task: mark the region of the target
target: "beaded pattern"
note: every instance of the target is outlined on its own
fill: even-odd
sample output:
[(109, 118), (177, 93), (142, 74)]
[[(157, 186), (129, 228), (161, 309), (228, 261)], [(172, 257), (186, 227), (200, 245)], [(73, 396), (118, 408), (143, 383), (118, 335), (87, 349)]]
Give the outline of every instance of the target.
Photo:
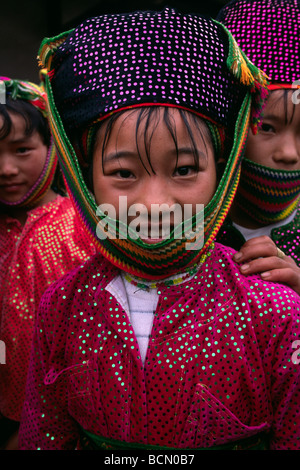
[(6, 351), (6, 364), (0, 364), (0, 412), (5, 416), (16, 421), (20, 420), (25, 391), (26, 377), (37, 309), (43, 292), (50, 284), (94, 253), (95, 249), (85, 237), (83, 230), (79, 227), (75, 212), (69, 199), (58, 196), (56, 200), (29, 212), (27, 222), (23, 227), (18, 220), (2, 215), (0, 219), (0, 321), (0, 340), (4, 342)]
[(288, 224), (284, 225), (279, 228), (273, 229), (271, 233), (271, 237), (275, 243), (286, 255), (291, 256), (300, 268), (300, 205), (298, 205), (297, 211), (295, 216), (293, 220)]
[(137, 341), (127, 315), (118, 302), (105, 288), (119, 271), (98, 255), (51, 286), (42, 301), (35, 342), (35, 360), (30, 367), (27, 394), (19, 438), (21, 449), (74, 449), (80, 439), (78, 426), (93, 434), (122, 441), (182, 448), (208, 447), (253, 436), (263, 430), (269, 436), (271, 449), (299, 449), (300, 423), (300, 364), (291, 356), (296, 352), (291, 343), (300, 336), (300, 297), (287, 287), (265, 282), (258, 276), (243, 277), (232, 259), (232, 250), (216, 243), (215, 250), (192, 279), (176, 286), (163, 287), (159, 291), (160, 298), (156, 312), (144, 368), (141, 360)]
[[(225, 32), (221, 32), (218, 26), (207, 20), (200, 24), (197, 16), (176, 14), (173, 10), (166, 9), (162, 12), (136, 12), (129, 14), (105, 15), (89, 19), (77, 27), (56, 50), (51, 66), (54, 71), (51, 82), (57, 108), (67, 132), (71, 129), (84, 126), (99, 118), (122, 108), (144, 104), (166, 103), (203, 113), (215, 122), (229, 127), (235, 122), (235, 109), (240, 107), (244, 95), (244, 91), (237, 92), (238, 80), (233, 80), (232, 74), (224, 66), (224, 59), (228, 54)], [(72, 87), (68, 82), (72, 76)]]
[(214, 248), (214, 241), (210, 246), (209, 250), (201, 255), (199, 263), (198, 263), (189, 269), (183, 274), (179, 275), (172, 279), (167, 279), (161, 282), (149, 282), (147, 283), (143, 282), (143, 279), (135, 278), (127, 274), (124, 275), (125, 279), (130, 283), (136, 286), (141, 289), (147, 290), (152, 289), (156, 289), (163, 286), (170, 286), (180, 284), (185, 280), (190, 277), (194, 275), (205, 261), (208, 256), (210, 256)]
[(217, 17), (218, 21), (222, 22), (231, 32), (242, 50), (254, 64), (265, 72), (270, 78), (272, 83), (286, 84), (290, 84), (299, 79), (300, 61), (300, 48), (299, 41), (300, 33), (299, 10), (299, 0), (233, 0), (226, 5), (219, 13)]

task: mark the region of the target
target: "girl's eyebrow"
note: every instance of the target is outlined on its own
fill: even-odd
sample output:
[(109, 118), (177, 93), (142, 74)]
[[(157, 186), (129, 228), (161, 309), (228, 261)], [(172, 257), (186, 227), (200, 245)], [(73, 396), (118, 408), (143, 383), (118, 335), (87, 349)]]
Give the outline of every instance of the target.
[(10, 140), (10, 143), (14, 144), (18, 144), (25, 143), (29, 140), (29, 138), (25, 136), (15, 139)]
[[(110, 162), (115, 160), (119, 160), (123, 158), (136, 158), (138, 155), (138, 153), (133, 151), (129, 151), (123, 150), (125, 151), (112, 152), (106, 155), (104, 155), (103, 159), (103, 163), (105, 163)], [(193, 155), (194, 156), (196, 150), (200, 158), (201, 157), (206, 157), (205, 153), (197, 148), (195, 150), (191, 147), (181, 147), (176, 150), (175, 146), (174, 149), (173, 149), (167, 153), (178, 155), (179, 156), (183, 154), (189, 155)]]
[(272, 113), (268, 113), (270, 114), (262, 115), (262, 119), (264, 120), (264, 119), (268, 120), (279, 121), (284, 120), (284, 117), (279, 114)]
[[(178, 149), (178, 155), (184, 154), (191, 155), (195, 156), (195, 152), (197, 152), (198, 156), (201, 157), (206, 157), (206, 154), (201, 150), (197, 148), (187, 147), (181, 147), (179, 148)], [(174, 148), (175, 152), (177, 151)]]
[(123, 150), (125, 151), (112, 152), (106, 155), (104, 155), (103, 159), (103, 163), (110, 162), (110, 161), (119, 160), (123, 158), (135, 158), (137, 157), (137, 153), (130, 151)]

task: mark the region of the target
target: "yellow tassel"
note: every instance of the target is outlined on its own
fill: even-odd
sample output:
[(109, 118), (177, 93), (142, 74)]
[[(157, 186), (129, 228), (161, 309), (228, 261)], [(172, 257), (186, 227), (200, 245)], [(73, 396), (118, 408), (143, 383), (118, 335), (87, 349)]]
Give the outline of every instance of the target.
[(40, 67), (45, 68), (50, 72), (52, 59), (54, 53), (59, 46), (64, 42), (69, 34), (72, 30), (69, 31), (65, 32), (51, 39), (47, 38), (45, 38), (42, 42), (42, 43), (38, 52), (38, 62)]
[(246, 85), (253, 85), (254, 83), (254, 77), (247, 64), (235, 40), (234, 40), (233, 44), (234, 48), (234, 58), (231, 66), (231, 70), (234, 75), (238, 78), (240, 79), (241, 83), (245, 84)]
[(222, 24), (215, 20), (213, 21), (223, 27), (226, 32), (228, 36), (229, 44), (229, 52), (227, 60), (227, 64), (229, 69), (236, 78), (239, 79), (242, 84), (249, 86), (253, 89), (267, 88), (268, 82), (268, 78), (265, 73), (258, 68), (248, 59), (244, 53), (239, 47), (235, 39), (229, 30)]

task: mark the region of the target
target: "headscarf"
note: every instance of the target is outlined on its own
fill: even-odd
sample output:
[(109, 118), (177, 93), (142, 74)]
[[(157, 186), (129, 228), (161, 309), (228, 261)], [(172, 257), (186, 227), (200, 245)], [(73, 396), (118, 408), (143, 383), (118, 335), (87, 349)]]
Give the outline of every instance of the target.
[(300, 80), (300, 4), (299, 0), (234, 0), (223, 6), (216, 18), (229, 29), (241, 49), (256, 66), (263, 70), (270, 80), (269, 89), (276, 89), (297, 87), (296, 81)]
[[(269, 90), (295, 90), (295, 94), (299, 95), (300, 81), (300, 0), (235, 0), (230, 2), (221, 9), (217, 17), (230, 31), (243, 51), (253, 63), (264, 71), (270, 79)], [(277, 170), (245, 159), (242, 164), (242, 173), (234, 203), (260, 224), (267, 225), (282, 221), (296, 209), (300, 199), (300, 171)], [(295, 95), (295, 101), (299, 99)]]
[[(24, 207), (29, 208), (35, 206), (38, 201), (41, 200), (52, 184), (58, 161), (55, 146), (52, 137), (47, 153), (46, 159), (41, 173), (37, 180), (27, 193), (18, 201), (14, 202), (9, 202), (0, 199), (0, 203), (6, 206), (17, 207)], [(9, 98), (12, 100), (22, 100), (31, 104), (42, 113), (42, 114), (46, 120), (48, 116), (47, 111), (47, 95), (42, 85), (38, 85), (28, 81), (13, 79), (6, 77), (0, 77), (0, 84), (5, 87), (5, 101), (4, 106), (6, 103), (6, 99)]]
[[(125, 14), (105, 15), (89, 19), (74, 29), (53, 38), (47, 38), (42, 42), (39, 53), (40, 64), (48, 70), (45, 84), (49, 101), (50, 121), (67, 187), (80, 218), (101, 253), (115, 265), (130, 274), (147, 279), (161, 279), (193, 266), (209, 248), (226, 216), (237, 187), (239, 175), (239, 167), (249, 123), (256, 127), (266, 92), (266, 78), (241, 52), (231, 34), (220, 23), (195, 14), (182, 14), (167, 8), (160, 12), (141, 11)], [(225, 129), (227, 139), (231, 142), (224, 171), (216, 192), (204, 211), (204, 242), (197, 249), (187, 250), (185, 238), (176, 239), (172, 236), (167, 240), (150, 245), (139, 239), (98, 239), (95, 232), (100, 218), (96, 214), (97, 206), (82, 174), (82, 164), (69, 139), (71, 133), (78, 132), (82, 134), (95, 123), (121, 110), (133, 109), (142, 106), (171, 106), (191, 111), (215, 127)], [(195, 227), (196, 214), (191, 221), (191, 227)]]

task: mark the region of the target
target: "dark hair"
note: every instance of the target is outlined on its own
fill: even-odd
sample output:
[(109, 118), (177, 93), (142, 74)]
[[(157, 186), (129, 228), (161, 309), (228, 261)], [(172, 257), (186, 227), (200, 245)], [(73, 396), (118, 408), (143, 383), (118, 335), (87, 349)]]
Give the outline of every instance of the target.
[[(71, 136), (71, 141), (73, 144), (80, 161), (85, 163), (82, 166), (83, 175), (89, 189), (93, 192), (93, 160), (92, 156), (97, 142), (97, 133), (104, 122), (107, 123), (102, 148), (103, 153), (112, 131), (113, 125), (118, 118), (129, 110), (124, 110), (113, 114), (108, 118), (100, 122), (92, 127), (92, 134), (89, 146), (85, 145), (80, 137), (82, 134)], [(138, 145), (138, 133), (141, 123), (145, 121), (144, 128), (144, 146), (148, 162), (151, 169), (154, 173), (151, 163), (150, 154), (150, 147), (153, 134), (159, 123), (159, 106), (146, 106), (144, 107), (132, 109), (130, 113), (138, 113), (136, 127), (136, 143), (139, 156), (143, 164)], [(198, 130), (206, 148), (206, 139), (210, 139), (214, 150), (215, 162), (218, 158), (211, 133), (204, 120), (201, 120), (202, 126), (198, 116), (191, 112), (176, 107), (179, 112), (187, 129), (194, 153), (195, 168), (199, 169), (199, 155), (196, 146), (192, 129), (190, 123), (193, 122)], [(166, 106), (163, 109), (163, 120), (171, 136), (177, 152), (178, 148), (176, 130), (171, 116), (170, 115), (170, 107)], [(153, 122), (154, 126), (149, 126), (149, 122)]]
[[(49, 148), (51, 141), (51, 134), (47, 119), (42, 114), (37, 108), (27, 101), (19, 99), (15, 100), (8, 98), (5, 104), (0, 104), (0, 114), (3, 118), (3, 123), (0, 132), (0, 140), (1, 140), (7, 137), (11, 131), (13, 125), (10, 114), (15, 114), (21, 116), (25, 122), (25, 135), (29, 137), (33, 132), (37, 131), (45, 145)], [(59, 165), (57, 165), (56, 171), (52, 182), (51, 189), (62, 196), (66, 196), (66, 191), (61, 170)]]
[[(277, 103), (281, 100), (285, 101), (284, 102), (285, 122), (286, 125), (291, 123), (294, 117), (295, 113), (295, 108), (296, 104), (291, 101), (290, 93), (294, 91), (294, 90), (289, 89), (285, 89), (279, 90), (281, 89), (275, 89), (270, 92), (270, 94), (280, 91), (284, 91), (283, 92), (278, 98), (276, 101)], [(288, 113), (289, 109), (288, 102), (292, 102), (293, 106), (292, 114), (291, 114), (290, 118), (288, 117), (289, 111)]]
[(49, 148), (51, 136), (49, 126), (47, 120), (37, 108), (27, 101), (19, 99), (15, 100), (8, 98), (5, 104), (0, 104), (0, 114), (3, 118), (3, 124), (0, 130), (0, 140), (1, 140), (7, 137), (11, 131), (13, 125), (10, 114), (16, 114), (21, 116), (25, 122), (25, 135), (30, 136), (34, 131), (38, 132), (42, 139), (44, 144)]

